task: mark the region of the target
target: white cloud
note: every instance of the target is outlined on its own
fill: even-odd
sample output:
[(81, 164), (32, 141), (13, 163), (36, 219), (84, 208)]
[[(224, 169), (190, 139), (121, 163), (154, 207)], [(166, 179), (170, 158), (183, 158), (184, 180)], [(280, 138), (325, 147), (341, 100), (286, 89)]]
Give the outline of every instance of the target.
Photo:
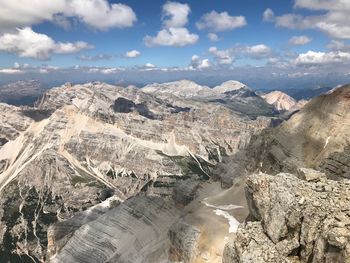
[(215, 33), (208, 33), (208, 35), (207, 35), (209, 39), (210, 40), (214, 42), (216, 42), (220, 40), (217, 34)]
[(176, 2), (167, 2), (163, 7), (163, 21), (164, 25), (166, 28), (175, 27), (184, 27), (188, 22), (188, 16), (191, 11), (191, 10), (188, 4), (184, 4)]
[(246, 20), (244, 16), (231, 16), (226, 12), (219, 13), (215, 11), (212, 11), (212, 12), (205, 14), (201, 17), (200, 21), (196, 23), (196, 25), (199, 30), (208, 29), (215, 32), (225, 31), (232, 30), (238, 28), (243, 27), (247, 24)]
[(209, 49), (209, 53), (211, 53), (214, 57), (216, 61), (219, 65), (228, 65), (233, 63), (234, 59), (234, 53), (233, 49), (228, 49), (218, 50), (217, 47), (210, 47)]
[(145, 67), (150, 68), (155, 68), (156, 66), (154, 64), (150, 63), (146, 63), (145, 66)]
[(92, 46), (87, 43), (82, 41), (72, 43), (70, 42), (61, 43), (63, 42), (56, 43), (56, 46), (54, 51), (53, 52), (53, 53), (62, 54), (68, 54), (80, 52), (81, 50), (88, 49), (92, 48)]
[[(108, 75), (109, 74), (114, 74), (116, 73), (125, 70), (122, 68), (104, 68), (99, 70), (100, 72), (100, 73)], [(93, 73), (95, 71), (89, 71)]]
[(129, 51), (125, 53), (125, 57), (130, 58), (135, 58), (141, 55), (141, 52), (140, 52), (136, 50), (133, 50)]
[(21, 57), (26, 57), (44, 60), (50, 58), (52, 54), (62, 54), (75, 53), (88, 48), (93, 47), (86, 43), (81, 41), (73, 43), (68, 42), (64, 43), (60, 42), (56, 42), (52, 39), (46, 35), (34, 32), (31, 28), (27, 27), (22, 29), (17, 29), (17, 33), (7, 33), (1, 36), (0, 37), (0, 51), (2, 51), (15, 54)]
[(197, 69), (201, 70), (202, 69), (206, 69), (211, 67), (211, 63), (210, 63), (209, 59), (199, 59), (201, 58), (197, 55), (193, 55), (191, 59), (191, 69)]
[(249, 46), (245, 47), (244, 50), (247, 53), (253, 56), (253, 58), (259, 59), (260, 58), (265, 58), (270, 56), (272, 52), (271, 48), (263, 44), (257, 44), (259, 45)]
[(158, 31), (157, 35), (153, 37), (148, 35), (144, 38), (144, 42), (148, 47), (159, 46), (170, 46), (181, 47), (194, 44), (198, 41), (199, 37), (197, 34), (190, 33), (188, 29), (184, 27), (188, 21), (188, 16), (190, 12), (190, 8), (187, 4), (183, 4), (176, 2), (167, 2), (163, 7), (163, 29)]
[(22, 70), (14, 68), (2, 68), (4, 69), (0, 69), (0, 74), (16, 74), (25, 73)]
[(322, 52), (308, 51), (308, 52), (300, 54), (299, 55), (296, 59), (296, 64), (314, 65), (321, 64), (328, 64), (335, 63), (350, 62), (350, 53), (348, 52), (336, 51), (326, 52)]
[(81, 21), (94, 28), (102, 30), (106, 30), (113, 27), (120, 28), (131, 27), (137, 20), (136, 16), (132, 8), (124, 4), (117, 3), (115, 4), (111, 4), (106, 0), (71, 0), (73, 1), (68, 1), (66, 13), (69, 15), (79, 17)]
[(40, 23), (44, 21), (51, 21), (64, 27), (69, 29), (69, 21), (65, 18), (76, 17), (82, 22), (94, 28), (104, 30), (115, 27), (121, 28), (132, 26), (137, 19), (135, 13), (129, 6), (122, 4), (111, 4), (106, 0), (31, 0), (11, 1), (1, 0), (0, 19), (0, 31), (7, 31), (15, 29), (17, 27), (21, 27), (29, 26)]
[(42, 68), (40, 70), (39, 68), (39, 73), (44, 74), (46, 74), (50, 72), (46, 69)]
[(294, 36), (291, 38), (290, 38), (288, 43), (291, 45), (305, 45), (311, 42), (313, 40), (307, 36), (301, 35), (303, 36)]
[(334, 51), (339, 51), (350, 52), (350, 45), (347, 44), (343, 41), (335, 40), (331, 40), (331, 42), (327, 45), (327, 49), (328, 48)]
[(312, 11), (322, 11), (321, 14), (318, 12), (314, 15), (286, 14), (274, 17), (269, 21), (274, 21), (277, 26), (295, 29), (313, 29), (321, 31), (327, 34), (333, 38), (342, 39), (350, 39), (350, 25), (348, 21), (348, 15), (350, 11), (350, 1), (344, 0), (334, 0), (330, 1), (322, 0), (295, 0), (295, 7), (307, 9)]
[(324, 10), (345, 11), (350, 11), (350, 2), (346, 0), (296, 0), (295, 3), (295, 7), (301, 8), (305, 8), (313, 10)]
[(234, 47), (226, 49), (219, 50), (217, 47), (210, 47), (208, 51), (209, 51), (209, 53), (213, 55), (215, 60), (217, 64), (222, 65), (229, 65), (233, 63), (235, 59), (241, 58), (243, 57), (247, 57), (255, 59), (267, 59), (272, 57), (273, 53), (271, 48), (263, 44), (257, 44), (259, 45), (247, 46), (240, 46), (238, 45)]
[(149, 47), (158, 46), (156, 45), (164, 46), (168, 46), (183, 47), (183, 46), (195, 44), (198, 40), (199, 39), (198, 35), (190, 33), (187, 28), (169, 28), (167, 29), (163, 29), (160, 31), (158, 33), (155, 37), (147, 36), (144, 39), (145, 44)]
[(268, 8), (264, 11), (263, 16), (263, 21), (266, 22), (270, 22), (274, 20), (274, 12), (269, 8)]

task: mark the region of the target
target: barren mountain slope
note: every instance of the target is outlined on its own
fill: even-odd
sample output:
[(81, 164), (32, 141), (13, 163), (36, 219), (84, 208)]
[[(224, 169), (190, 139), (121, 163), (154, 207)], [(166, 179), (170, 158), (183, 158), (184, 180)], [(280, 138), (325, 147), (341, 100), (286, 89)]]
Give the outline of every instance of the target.
[[(173, 213), (176, 220), (176, 216), (172, 195), (179, 204), (190, 202), (199, 183), (210, 178), (213, 168), (224, 156), (234, 154), (247, 145), (251, 136), (271, 124), (268, 118), (260, 118), (253, 120), (238, 115), (225, 106), (183, 99), (157, 98), (132, 87), (123, 88), (100, 83), (89, 83), (82, 85), (72, 86), (68, 84), (48, 91), (38, 102), (36, 108), (15, 108), (4, 105), (8, 112), (2, 120), (1, 127), (11, 130), (0, 150), (1, 173), (0, 178), (1, 200), (0, 204), (1, 228), (1, 239), (0, 257), (9, 260), (25, 260), (44, 261), (48, 259), (48, 254), (53, 259), (74, 233), (90, 221), (101, 217), (103, 224), (112, 224), (108, 215), (116, 212), (112, 209), (128, 210), (124, 222), (130, 222), (134, 216), (143, 217), (139, 205), (144, 204), (154, 215), (154, 221), (162, 220), (162, 213)], [(140, 197), (143, 201), (137, 202), (130, 201), (124, 206), (119, 207), (118, 203), (136, 195), (154, 196), (163, 198), (164, 205), (155, 199)], [(57, 222), (66, 222), (63, 228), (48, 237), (47, 230)], [(154, 240), (157, 244), (164, 241), (164, 235), (155, 234)], [(139, 228), (145, 228), (146, 233), (154, 230), (140, 221)], [(112, 249), (106, 255), (116, 255), (121, 251)], [(81, 257), (85, 252), (81, 249), (81, 254), (77, 251), (73, 258)], [(119, 235), (107, 237), (111, 243)], [(93, 212), (79, 215), (93, 207)], [(153, 231), (167, 233), (160, 228)], [(145, 247), (146, 253), (154, 251)], [(107, 205), (99, 206), (106, 199)], [(175, 187), (179, 193), (173, 196)], [(48, 246), (57, 248), (47, 251)], [(165, 229), (172, 222), (166, 222)], [(95, 232), (90, 238), (94, 239)], [(127, 225), (121, 225), (122, 229)]]
[(322, 95), (312, 100), (303, 107), (301, 111), (295, 114), (287, 121), (278, 127), (264, 132), (264, 136), (260, 136), (253, 140), (250, 147), (251, 158), (256, 161), (256, 167), (264, 171), (272, 172), (287, 171), (294, 171), (298, 167), (318, 167), (332, 154), (338, 152), (343, 152), (346, 146), (350, 145), (350, 122), (348, 121), (350, 116), (350, 86), (345, 86), (335, 90), (330, 94)]

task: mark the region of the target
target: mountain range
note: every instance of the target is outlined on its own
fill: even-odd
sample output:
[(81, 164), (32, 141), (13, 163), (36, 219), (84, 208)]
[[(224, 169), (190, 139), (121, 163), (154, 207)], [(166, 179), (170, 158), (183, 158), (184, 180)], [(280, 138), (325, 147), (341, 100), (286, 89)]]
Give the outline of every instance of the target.
[[(96, 82), (74, 85), (70, 83), (48, 90), (38, 98), (33, 106), (16, 106), (0, 103), (0, 258), (5, 262), (254, 262), (261, 259), (265, 262), (343, 262), (348, 259), (349, 219), (347, 200), (349, 200), (349, 127), (348, 123), (350, 87), (344, 86), (313, 99), (304, 105), (279, 92), (261, 95), (236, 80), (211, 88), (184, 80), (161, 84), (154, 84), (139, 88), (132, 86), (122, 87)], [(332, 224), (336, 221), (341, 223), (337, 229)], [(334, 205), (327, 204), (324, 200), (330, 200)]]

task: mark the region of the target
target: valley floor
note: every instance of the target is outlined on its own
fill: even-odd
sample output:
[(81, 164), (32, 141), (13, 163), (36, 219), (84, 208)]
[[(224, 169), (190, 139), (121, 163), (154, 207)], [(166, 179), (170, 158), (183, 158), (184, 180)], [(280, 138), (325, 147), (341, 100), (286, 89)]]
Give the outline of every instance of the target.
[(194, 263), (207, 262), (217, 263), (222, 262), (223, 251), (225, 244), (235, 231), (238, 226), (238, 224), (244, 221), (248, 214), (248, 209), (244, 193), (245, 179), (237, 179), (237, 182), (230, 188), (226, 190), (223, 190), (219, 182), (212, 182), (204, 183), (198, 192), (198, 197), (186, 207), (184, 209), (185, 216), (184, 217), (185, 222), (198, 228), (202, 232), (199, 242), (199, 251), (200, 255), (195, 259)]

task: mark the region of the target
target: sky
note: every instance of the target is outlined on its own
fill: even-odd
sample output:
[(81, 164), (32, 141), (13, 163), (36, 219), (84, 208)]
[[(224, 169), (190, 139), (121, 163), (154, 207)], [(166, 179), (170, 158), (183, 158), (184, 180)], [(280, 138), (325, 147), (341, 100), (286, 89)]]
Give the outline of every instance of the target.
[(49, 85), (67, 82), (80, 82), (98, 80), (120, 83), (145, 84), (152, 82), (170, 81), (184, 78), (191, 79), (203, 84), (214, 85), (229, 79), (237, 79), (257, 88), (263, 89), (286, 88), (304, 86), (313, 87), (342, 84), (350, 81), (350, 23), (348, 19), (350, 8), (350, 0), (217, 0), (168, 1), (156, 0), (137, 0), (121, 1), (93, 0), (0, 0), (0, 83), (27, 78), (36, 78)]

